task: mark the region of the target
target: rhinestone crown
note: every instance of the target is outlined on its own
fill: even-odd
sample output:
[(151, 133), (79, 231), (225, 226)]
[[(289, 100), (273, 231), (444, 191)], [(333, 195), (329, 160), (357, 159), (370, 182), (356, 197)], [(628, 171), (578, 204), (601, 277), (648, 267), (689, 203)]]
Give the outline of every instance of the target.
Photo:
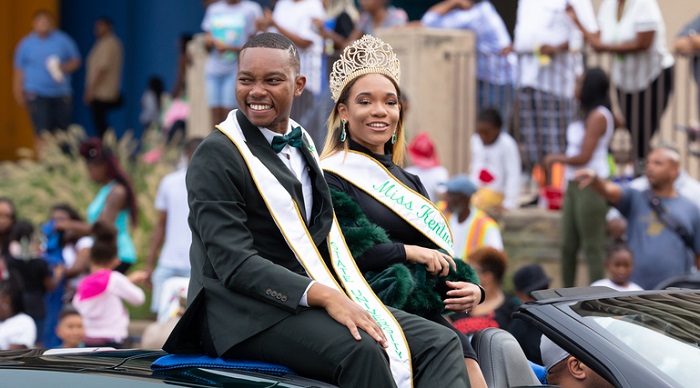
[(361, 75), (372, 74), (382, 74), (388, 76), (398, 84), (400, 77), (400, 68), (399, 61), (391, 46), (378, 38), (370, 35), (365, 35), (360, 39), (356, 40), (353, 44), (345, 48), (339, 59), (334, 63), (330, 77), (329, 84), (333, 100), (337, 102), (345, 86), (350, 82)]

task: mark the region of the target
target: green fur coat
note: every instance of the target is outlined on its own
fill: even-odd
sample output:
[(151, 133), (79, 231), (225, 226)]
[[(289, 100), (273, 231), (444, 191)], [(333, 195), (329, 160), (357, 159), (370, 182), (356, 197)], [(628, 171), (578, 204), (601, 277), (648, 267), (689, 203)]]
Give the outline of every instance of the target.
[[(376, 294), (385, 304), (407, 312), (422, 316), (445, 312), (443, 302), (449, 289), (445, 281), (464, 281), (479, 284), (478, 278), (474, 270), (470, 266), (460, 259), (455, 259), (456, 271), (451, 269), (447, 277), (439, 278), (428, 273), (424, 265), (407, 263), (395, 264), (379, 272), (365, 272), (364, 276)], [(374, 245), (381, 243), (392, 243), (385, 230), (368, 220), (358, 205), (346, 193), (331, 189), (331, 194), (334, 210), (347, 244), (353, 256), (357, 257), (361, 255)]]

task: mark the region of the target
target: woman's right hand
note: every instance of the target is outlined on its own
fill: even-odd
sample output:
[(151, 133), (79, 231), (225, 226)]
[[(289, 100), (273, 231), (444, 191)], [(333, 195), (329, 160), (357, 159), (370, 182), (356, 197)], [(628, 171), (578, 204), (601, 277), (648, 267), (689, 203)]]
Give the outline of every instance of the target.
[(436, 250), (413, 245), (404, 245), (407, 261), (416, 264), (422, 264), (426, 266), (427, 271), (433, 275), (444, 277), (448, 275), (450, 268), (456, 269), (456, 265), (451, 257)]

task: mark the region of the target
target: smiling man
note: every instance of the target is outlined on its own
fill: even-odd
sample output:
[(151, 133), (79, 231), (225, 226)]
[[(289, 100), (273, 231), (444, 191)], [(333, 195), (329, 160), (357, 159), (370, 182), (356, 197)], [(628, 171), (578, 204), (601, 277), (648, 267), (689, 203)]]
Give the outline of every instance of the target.
[(299, 74), (299, 54), (290, 40), (278, 34), (264, 33), (255, 36), (241, 49), (236, 85), (236, 97), (240, 110), (234, 110), (201, 144), (193, 156), (187, 172), (189, 223), (192, 233), (190, 256), (192, 267), (187, 310), (163, 348), (170, 353), (205, 353), (215, 357), (249, 359), (282, 364), (305, 376), (329, 382), (342, 387), (410, 387), (467, 386), (467, 375), (457, 337), (448, 330), (412, 315), (384, 307), (361, 278), (334, 219), (329, 190), (318, 163), (315, 148), (305, 131), (289, 118), (294, 97), (299, 96), (305, 85), (305, 78)]

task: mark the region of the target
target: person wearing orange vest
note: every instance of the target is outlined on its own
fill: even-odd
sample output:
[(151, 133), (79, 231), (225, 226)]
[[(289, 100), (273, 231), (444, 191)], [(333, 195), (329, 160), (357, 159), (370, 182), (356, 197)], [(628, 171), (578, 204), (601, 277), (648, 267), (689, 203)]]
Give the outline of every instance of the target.
[(499, 250), (504, 249), (499, 226), (490, 216), (470, 204), (472, 195), (477, 191), (477, 186), (465, 175), (456, 175), (445, 184), (446, 192), (446, 206), (445, 213), (448, 219), (453, 236), (455, 255), (467, 261), (469, 253), (480, 247), (489, 246)]

